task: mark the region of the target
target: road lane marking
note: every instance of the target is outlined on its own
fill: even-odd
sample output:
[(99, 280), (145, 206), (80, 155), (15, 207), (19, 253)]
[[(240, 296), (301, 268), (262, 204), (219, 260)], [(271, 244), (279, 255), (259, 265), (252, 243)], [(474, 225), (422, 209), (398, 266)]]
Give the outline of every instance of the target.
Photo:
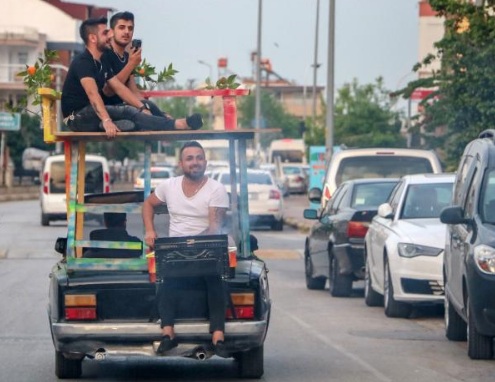
[(301, 257), (298, 252), (293, 250), (271, 249), (262, 249), (255, 251), (256, 256), (257, 256), (262, 259), (287, 259), (289, 260), (300, 259)]
[(287, 311), (279, 307), (272, 307), (272, 309), (278, 310), (291, 319), (300, 326), (308, 332), (314, 337), (322, 342), (328, 346), (339, 352), (353, 361), (371, 373), (379, 380), (383, 382), (392, 382), (392, 380), (388, 377), (375, 368), (373, 366), (356, 355), (350, 352), (343, 347), (333, 342), (323, 335), (318, 332), (310, 325)]

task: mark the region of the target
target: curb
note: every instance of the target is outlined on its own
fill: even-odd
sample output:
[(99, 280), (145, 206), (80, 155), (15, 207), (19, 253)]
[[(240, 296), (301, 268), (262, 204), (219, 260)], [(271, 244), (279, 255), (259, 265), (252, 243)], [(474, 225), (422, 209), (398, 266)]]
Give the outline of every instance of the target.
[(288, 217), (284, 219), (284, 224), (292, 227), (299, 230), (299, 231), (303, 233), (307, 233), (310, 231), (311, 227), (309, 224), (301, 222), (296, 219)]
[(0, 202), (18, 201), (33, 200), (39, 199), (39, 193), (37, 192), (38, 193), (18, 194), (0, 194)]

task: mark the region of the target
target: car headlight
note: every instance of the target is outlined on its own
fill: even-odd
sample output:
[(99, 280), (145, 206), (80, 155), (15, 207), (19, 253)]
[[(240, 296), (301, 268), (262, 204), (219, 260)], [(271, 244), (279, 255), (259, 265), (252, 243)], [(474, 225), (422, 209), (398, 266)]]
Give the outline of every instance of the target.
[(411, 258), (419, 256), (432, 256), (430, 257), (438, 256), (444, 249), (438, 248), (425, 246), (407, 243), (398, 243), (398, 252), (401, 257)]
[(483, 272), (489, 274), (495, 274), (495, 248), (485, 245), (479, 245), (474, 248), (474, 256), (475, 262), (479, 269)]

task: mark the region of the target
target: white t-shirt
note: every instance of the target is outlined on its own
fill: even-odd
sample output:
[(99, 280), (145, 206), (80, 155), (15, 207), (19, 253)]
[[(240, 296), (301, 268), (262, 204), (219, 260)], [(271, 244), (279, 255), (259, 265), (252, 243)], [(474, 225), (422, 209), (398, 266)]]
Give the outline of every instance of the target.
[(182, 186), (183, 176), (165, 179), (155, 190), (155, 194), (159, 200), (167, 204), (170, 217), (169, 237), (197, 235), (205, 230), (209, 227), (209, 207), (229, 208), (229, 198), (224, 185), (219, 182), (209, 178), (200, 190), (193, 196), (189, 198), (184, 194)]

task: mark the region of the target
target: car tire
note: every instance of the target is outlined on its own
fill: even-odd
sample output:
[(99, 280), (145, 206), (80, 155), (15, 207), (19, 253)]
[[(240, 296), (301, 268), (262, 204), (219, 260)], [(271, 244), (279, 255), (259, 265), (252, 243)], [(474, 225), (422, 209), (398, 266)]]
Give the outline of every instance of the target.
[(468, 349), (468, 355), (471, 359), (482, 360), (488, 360), (493, 358), (493, 337), (489, 336), (482, 335), (477, 331), (472, 313), (472, 307), (469, 302), (468, 298), (466, 303), (468, 315), (467, 333)]
[(55, 351), (55, 375), (60, 379), (76, 379), (80, 377), (82, 373), (82, 359), (76, 360), (78, 359), (68, 359), (64, 356), (62, 352)]
[(41, 216), (41, 225), (44, 226), (49, 226), (50, 219), (48, 214), (46, 214), (42, 213)]
[(394, 298), (394, 292), (389, 263), (387, 258), (385, 256), (384, 267), (384, 309), (386, 317), (399, 318), (408, 318), (410, 315), (412, 309), (412, 305), (402, 302), (396, 301)]
[(272, 225), (272, 229), (276, 231), (283, 231), (284, 225), (283, 219), (278, 220), (280, 221), (275, 221)]
[(366, 256), (365, 265), (365, 277), (364, 300), (366, 305), (372, 307), (379, 306), (383, 306), (383, 296), (377, 292), (372, 288), (372, 283), (370, 271), (368, 260), (368, 256)]
[(311, 262), (311, 257), (307, 250), (305, 252), (305, 276), (307, 289), (312, 290), (324, 290), (326, 282), (326, 278), (321, 276), (322, 277), (312, 277), (313, 267), (312, 260)]
[(263, 345), (244, 352), (237, 353), (235, 357), (237, 359), (238, 365), (239, 377), (246, 379), (257, 379), (261, 378), (264, 373), (264, 356)]
[(349, 297), (352, 292), (352, 286), (353, 280), (351, 275), (344, 275), (340, 274), (339, 269), (339, 265), (338, 261), (335, 256), (331, 255), (329, 261), (329, 288), (330, 294), (334, 297)]
[(466, 341), (467, 337), (467, 323), (463, 319), (457, 312), (454, 307), (450, 302), (446, 294), (445, 296), (444, 301), (444, 311), (445, 331), (447, 339), (451, 341)]

